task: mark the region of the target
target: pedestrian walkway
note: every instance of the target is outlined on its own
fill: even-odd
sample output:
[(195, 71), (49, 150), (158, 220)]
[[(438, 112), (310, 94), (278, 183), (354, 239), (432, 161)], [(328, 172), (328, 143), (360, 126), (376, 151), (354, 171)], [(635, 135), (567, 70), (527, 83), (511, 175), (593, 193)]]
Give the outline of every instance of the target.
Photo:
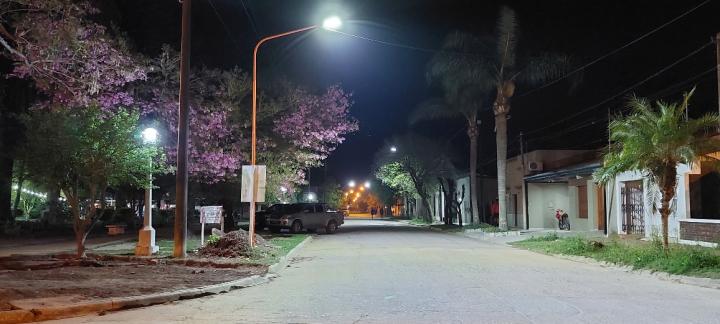
[[(73, 237), (67, 237), (63, 238), (45, 238), (25, 239), (21, 238), (13, 239), (6, 239), (0, 240), (0, 257), (9, 256), (13, 254), (22, 254), (31, 255), (73, 252), (76, 250), (76, 244)], [(107, 245), (111, 245), (136, 239), (137, 233), (127, 233), (122, 235), (111, 236), (104, 235), (87, 239), (86, 244), (86, 249), (90, 250)]]

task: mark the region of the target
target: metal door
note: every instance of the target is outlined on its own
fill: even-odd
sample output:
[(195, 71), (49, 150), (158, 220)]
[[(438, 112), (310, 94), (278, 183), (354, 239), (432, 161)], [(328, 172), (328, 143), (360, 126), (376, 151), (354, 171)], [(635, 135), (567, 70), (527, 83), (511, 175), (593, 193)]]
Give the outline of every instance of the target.
[(622, 209), (623, 214), (622, 221), (622, 230), (627, 234), (644, 234), (645, 230), (644, 221), (643, 185), (642, 181), (630, 181), (624, 182), (621, 189)]

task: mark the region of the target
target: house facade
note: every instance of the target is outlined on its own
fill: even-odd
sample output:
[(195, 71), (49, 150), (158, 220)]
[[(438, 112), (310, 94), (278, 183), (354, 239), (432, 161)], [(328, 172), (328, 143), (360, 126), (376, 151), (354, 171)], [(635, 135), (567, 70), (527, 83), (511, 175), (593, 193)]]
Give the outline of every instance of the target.
[[(691, 165), (681, 164), (677, 166), (678, 183), (676, 189), (674, 198), (671, 203), (672, 212), (668, 219), (668, 233), (671, 240), (679, 243), (715, 246), (720, 242), (720, 173), (716, 170), (712, 161), (703, 161)], [(609, 222), (612, 226), (611, 233), (636, 235), (649, 238), (661, 234), (661, 218), (658, 210), (660, 195), (656, 186), (652, 184), (646, 176), (640, 172), (626, 172), (617, 176), (615, 180), (609, 184), (607, 189), (608, 197)]]
[(592, 231), (600, 228), (604, 230), (605, 223), (597, 219), (599, 213), (604, 213), (602, 204), (598, 205), (598, 201), (604, 201), (602, 192), (592, 180), (591, 174), (598, 165), (598, 152), (591, 150), (537, 150), (508, 159), (507, 164), (507, 179), (506, 196), (508, 220), (508, 227), (522, 229), (548, 229), (557, 228), (557, 222), (554, 216), (557, 208), (567, 212), (570, 218), (571, 229)]

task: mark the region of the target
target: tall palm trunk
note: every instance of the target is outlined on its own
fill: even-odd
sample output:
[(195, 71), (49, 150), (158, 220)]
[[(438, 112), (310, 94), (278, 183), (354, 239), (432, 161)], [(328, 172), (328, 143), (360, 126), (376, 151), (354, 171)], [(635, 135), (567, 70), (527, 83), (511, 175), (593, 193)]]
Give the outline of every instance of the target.
[(471, 209), (471, 221), (480, 224), (480, 218), (478, 201), (477, 180), (478, 138), (478, 128), (476, 120), (476, 114), (472, 114), (472, 118), (468, 118), (468, 135), (470, 142), (470, 155), (469, 178), (470, 190), (469, 190)]
[(513, 81), (505, 81), (498, 86), (497, 95), (494, 106), (496, 133), (497, 167), (498, 191), (498, 202), (499, 206), (498, 225), (501, 230), (508, 230), (507, 217), (506, 182), (507, 156), (507, 115), (510, 110), (509, 98), (513, 95), (515, 86)]
[(668, 220), (671, 212), (670, 203), (674, 197), (677, 180), (677, 173), (675, 165), (671, 164), (666, 166), (660, 182), (662, 193), (660, 213), (662, 225), (663, 247), (666, 252), (669, 248), (669, 239)]

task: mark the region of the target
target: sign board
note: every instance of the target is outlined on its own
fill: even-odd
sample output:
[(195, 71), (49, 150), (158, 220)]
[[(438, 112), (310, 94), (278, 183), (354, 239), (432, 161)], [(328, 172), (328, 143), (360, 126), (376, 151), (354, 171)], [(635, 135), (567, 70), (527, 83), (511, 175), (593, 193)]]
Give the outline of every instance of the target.
[[(255, 202), (261, 203), (265, 201), (266, 181), (266, 166), (262, 165), (250, 166), (252, 165), (243, 165), (242, 168), (241, 195), (241, 202), (251, 202), (253, 189), (256, 188), (255, 197)], [(253, 183), (256, 178), (257, 180), (257, 184)], [(256, 173), (254, 177), (253, 175), (254, 169)]]
[(204, 245), (205, 224), (220, 224), (222, 233), (224, 230), (224, 219), (223, 210), (222, 206), (204, 206), (200, 208), (200, 212), (201, 234), (201, 246)]
[(222, 224), (222, 214), (223, 210), (222, 206), (204, 206), (200, 208), (200, 219), (201, 223), (206, 224)]

